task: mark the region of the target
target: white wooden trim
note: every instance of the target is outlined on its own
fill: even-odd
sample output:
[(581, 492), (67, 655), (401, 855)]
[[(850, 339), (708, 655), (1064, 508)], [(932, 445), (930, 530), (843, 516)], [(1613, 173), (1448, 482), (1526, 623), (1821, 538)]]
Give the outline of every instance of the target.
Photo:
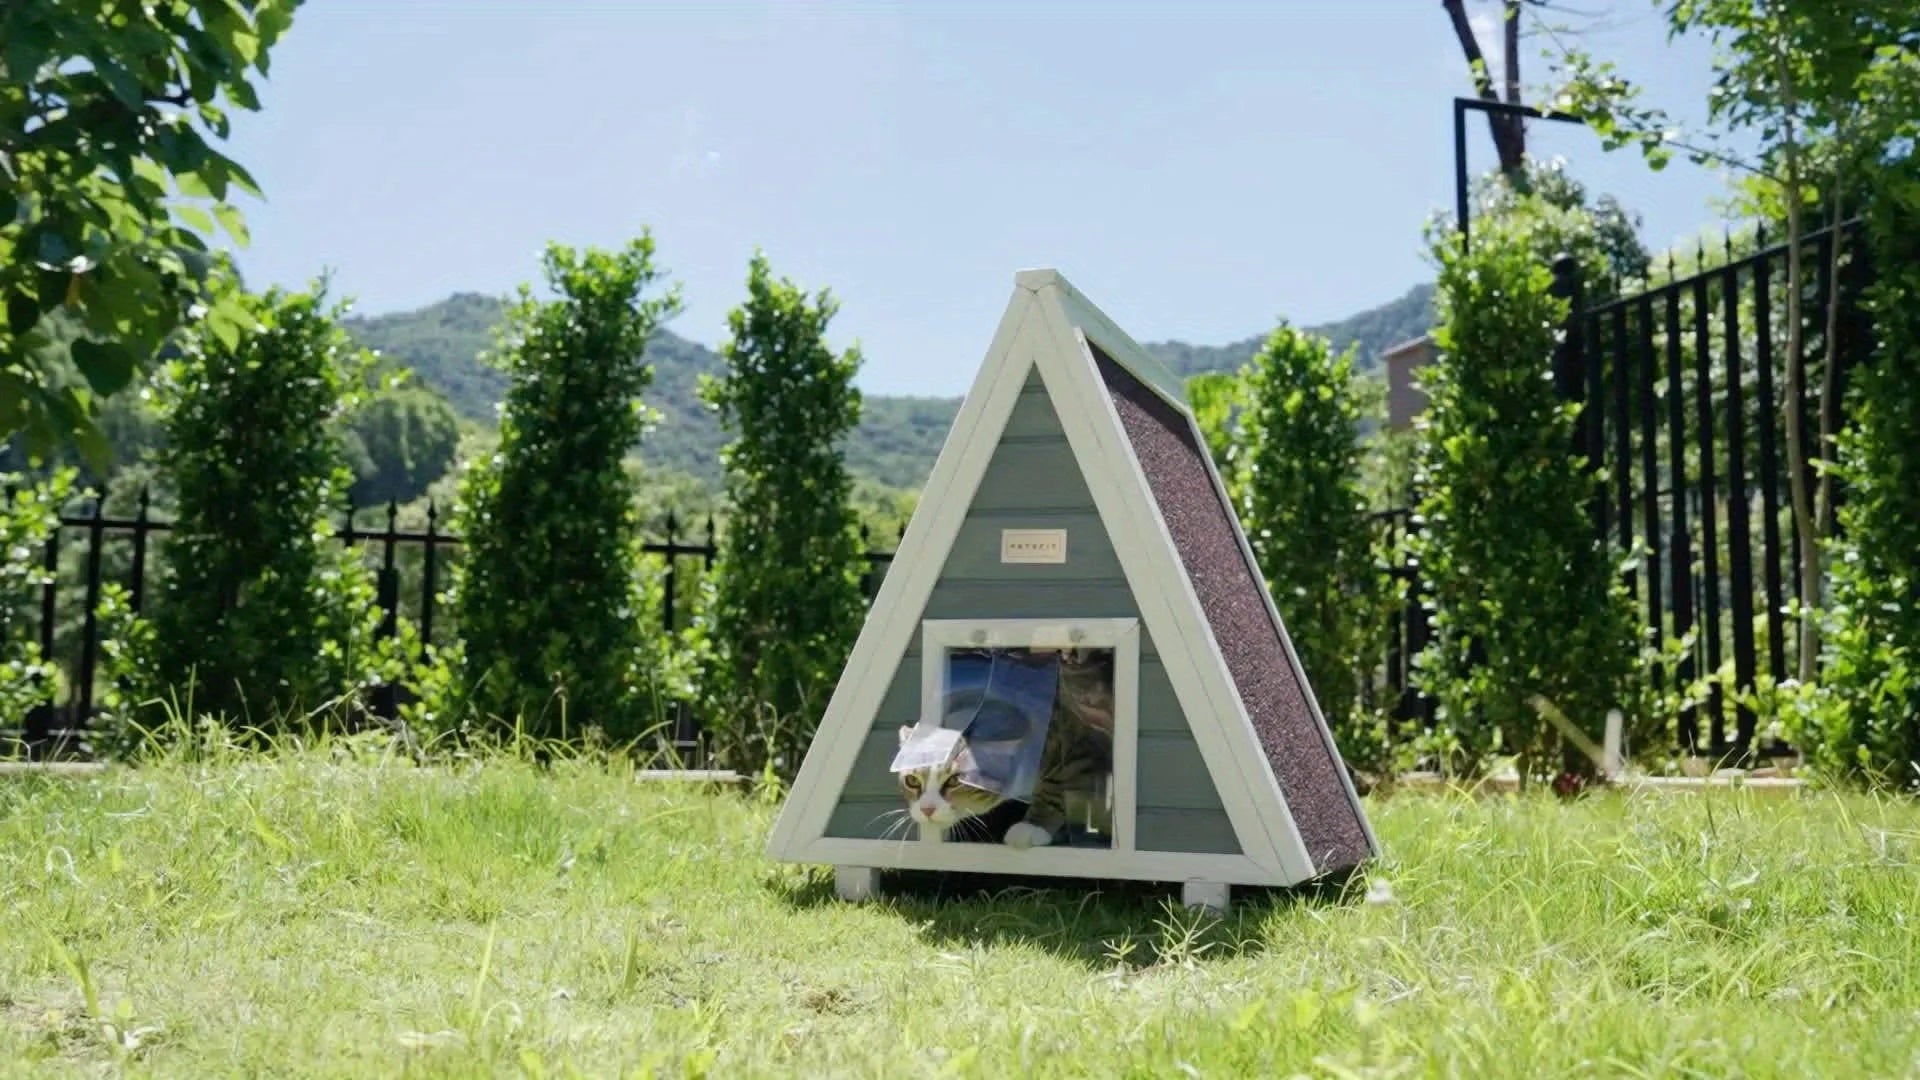
[(1090, 330), (1110, 358), (1128, 370), (1153, 392), (1182, 415), (1192, 419), (1192, 409), (1185, 396), (1183, 382), (1127, 334), (1090, 300), (1057, 272), (1052, 274), (1051, 282), (1054, 287), (1050, 294), (1062, 311), (1068, 324), (1083, 332)]
[[(921, 714), (924, 722), (939, 722), (936, 703), (943, 697), (944, 651), (954, 648), (1068, 648), (1108, 649), (1114, 652), (1114, 704), (1111, 783), (1114, 800), (1109, 849), (1075, 848), (1102, 857), (1133, 850), (1137, 826), (1135, 797), (1138, 728), (1139, 620), (1134, 618), (1063, 619), (1052, 618), (968, 619), (922, 620), (922, 663)], [(937, 837), (943, 830), (922, 826), (920, 838)]]
[[(808, 841), (821, 836), (939, 575), (1032, 366), (1032, 349), (1019, 344), (1034, 309), (1032, 291), (1016, 287), (980, 370), (961, 407), (899, 545), (889, 573), (884, 578), (797, 774), (790, 794), (768, 838), (767, 852), (771, 858), (793, 860)], [(858, 860), (830, 860), (859, 865)]]
[(1224, 882), (1189, 881), (1184, 884), (1182, 890), (1182, 903), (1185, 908), (1203, 910), (1222, 916), (1229, 910), (1231, 892), (1230, 885)]
[(1318, 734), (1330, 757), (1345, 794), (1353, 808), (1371, 852), (1378, 857), (1381, 849), (1311, 684), (1267, 585), (1249, 540), (1232, 509), (1232, 499), (1216, 466), (1206, 449), (1207, 441), (1195, 418), (1190, 415), (1186, 417), (1194, 443), (1202, 449), (1201, 456), (1217, 497), (1223, 506), (1229, 508), (1229, 517), (1242, 557), (1259, 588), (1265, 610), (1282, 645), (1285, 656), (1295, 679), (1303, 692)]
[(1222, 882), (1250, 886), (1284, 886), (1299, 881), (1273, 866), (1239, 855), (1077, 848), (1050, 846), (1017, 849), (1001, 844), (959, 841), (930, 846), (912, 841), (820, 837), (797, 846), (791, 861), (829, 865), (1076, 878), (1101, 878), (1174, 882)]
[(868, 900), (879, 894), (881, 884), (879, 868), (864, 866), (835, 866), (834, 871), (834, 884), (836, 896), (843, 901), (860, 902)]
[(1137, 850), (1137, 783), (1139, 718), (1140, 636), (1138, 620), (1126, 620), (1130, 623), (1115, 645), (1115, 672), (1111, 792), (1112, 797), (1110, 842), (1114, 851), (1128, 856)]
[(1272, 865), (1295, 882), (1315, 877), (1314, 867), (1264, 753), (1177, 550), (1079, 327), (1073, 325), (1054, 288), (1038, 293), (1038, 315), (1054, 338), (1054, 348), (1040, 352), (1038, 366), (1059, 415), (1161, 657), (1242, 849), (1251, 859)]

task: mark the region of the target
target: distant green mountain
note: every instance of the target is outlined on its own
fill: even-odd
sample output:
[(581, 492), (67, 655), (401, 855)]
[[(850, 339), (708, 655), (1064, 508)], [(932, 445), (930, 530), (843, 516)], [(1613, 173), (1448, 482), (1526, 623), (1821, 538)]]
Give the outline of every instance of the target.
[[(1364, 373), (1375, 369), (1384, 350), (1427, 333), (1433, 326), (1435, 288), (1430, 282), (1416, 285), (1396, 300), (1334, 322), (1302, 329), (1327, 337), (1336, 353), (1357, 344), (1357, 369)], [(1197, 346), (1177, 341), (1144, 344), (1144, 348), (1181, 377), (1236, 369), (1246, 363), (1267, 339), (1264, 333), (1224, 346)]]
[[(493, 345), (492, 332), (505, 313), (504, 299), (462, 292), (420, 310), (348, 319), (347, 328), (365, 345), (412, 369), (422, 381), (445, 395), (461, 415), (484, 426), (496, 423), (496, 405), (506, 388), (506, 377), (479, 359)], [(646, 463), (716, 484), (720, 476), (719, 451), (728, 438), (697, 393), (699, 375), (722, 373), (722, 362), (715, 351), (662, 329), (648, 347), (655, 378), (646, 402), (660, 414), (659, 426), (646, 437), (640, 453)], [(958, 408), (958, 398), (866, 395), (861, 424), (847, 443), (847, 457), (853, 471), (889, 487), (915, 489), (923, 483)], [(1337, 350), (1357, 343), (1361, 370), (1372, 370), (1382, 350), (1428, 331), (1433, 319), (1433, 285), (1421, 284), (1391, 302), (1331, 324), (1308, 328), (1329, 338)], [(1234, 369), (1247, 362), (1264, 340), (1264, 334), (1223, 346), (1197, 346), (1177, 341), (1148, 344), (1144, 347), (1181, 376)]]

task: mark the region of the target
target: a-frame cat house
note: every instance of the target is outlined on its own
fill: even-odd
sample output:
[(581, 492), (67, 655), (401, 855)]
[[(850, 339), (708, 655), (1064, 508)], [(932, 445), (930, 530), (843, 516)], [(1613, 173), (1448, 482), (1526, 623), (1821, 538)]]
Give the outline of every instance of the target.
[[(1356, 866), (1379, 848), (1176, 379), (1054, 270), (1022, 271), (982, 367), (962, 405), (772, 833), (768, 853), (778, 860), (834, 865), (839, 894), (858, 899), (874, 891), (883, 868), (1183, 882), (1186, 903), (1224, 908), (1229, 885), (1285, 886)], [(962, 652), (1071, 646), (1112, 650), (1112, 770), (1107, 794), (1111, 825), (1094, 840), (1020, 849), (993, 842), (954, 842), (961, 830), (913, 829), (903, 820), (905, 797), (891, 766), (905, 726), (941, 724)]]

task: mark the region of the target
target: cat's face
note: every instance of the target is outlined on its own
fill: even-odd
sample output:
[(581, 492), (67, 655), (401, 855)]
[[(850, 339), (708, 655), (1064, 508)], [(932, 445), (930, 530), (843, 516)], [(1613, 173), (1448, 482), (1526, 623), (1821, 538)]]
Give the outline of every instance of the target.
[[(963, 820), (989, 812), (1003, 800), (1003, 796), (964, 782), (959, 776), (957, 755), (942, 763), (901, 773), (898, 777), (898, 783), (911, 819), (917, 824), (928, 824), (946, 829)], [(900, 728), (900, 742), (905, 743), (914, 729), (904, 726)]]

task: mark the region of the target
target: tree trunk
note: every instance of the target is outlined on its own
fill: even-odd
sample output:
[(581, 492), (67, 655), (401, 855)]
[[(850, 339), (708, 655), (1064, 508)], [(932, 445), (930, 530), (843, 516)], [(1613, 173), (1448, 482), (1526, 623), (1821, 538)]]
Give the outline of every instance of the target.
[(1791, 77), (1782, 55), (1780, 69), (1785, 107), (1783, 146), (1786, 166), (1785, 198), (1788, 222), (1787, 277), (1788, 365), (1786, 375), (1786, 443), (1793, 524), (1800, 542), (1801, 558), (1798, 569), (1799, 631), (1798, 679), (1804, 684), (1813, 681), (1819, 641), (1814, 611), (1819, 590), (1820, 546), (1808, 485), (1808, 454), (1802, 438), (1805, 378), (1804, 333), (1801, 308), (1804, 277), (1802, 246), (1804, 239), (1801, 167), (1795, 122), (1797, 105), (1793, 95)]
[[(1477, 95), (1483, 101), (1499, 103), (1503, 100), (1493, 82), (1485, 57), (1464, 10), (1464, 0), (1442, 0), (1443, 9), (1447, 12), (1468, 64)], [(1489, 113), (1488, 120), (1502, 174), (1513, 180), (1524, 176), (1525, 148), (1522, 118)], [(1505, 0), (1506, 73), (1505, 78), (1511, 103), (1518, 104), (1518, 32), (1519, 0)]]
[[(1505, 0), (1503, 7), (1503, 74), (1506, 87), (1506, 103), (1513, 105), (1522, 105), (1519, 42), (1521, 0)], [(1503, 174), (1512, 179), (1522, 179), (1525, 175), (1525, 119), (1519, 115), (1507, 116), (1509, 156), (1502, 156), (1501, 163)]]
[[(1843, 241), (1840, 225), (1844, 218), (1844, 190), (1840, 173), (1837, 169), (1833, 180), (1834, 194), (1829, 226), (1831, 237), (1829, 248), (1827, 306), (1824, 331), (1825, 356), (1820, 404), (1818, 452), (1821, 460), (1831, 465), (1837, 458), (1836, 440), (1840, 406), (1838, 376), (1841, 359), (1838, 347), (1840, 299), (1840, 269)], [(1815, 529), (1823, 541), (1832, 535), (1834, 522), (1834, 475), (1830, 466), (1822, 470), (1815, 496)]]
[(1521, 100), (1519, 37), (1521, 6), (1520, 0), (1505, 0), (1503, 8), (1503, 72), (1505, 84), (1506, 101), (1510, 104), (1519, 104)]

